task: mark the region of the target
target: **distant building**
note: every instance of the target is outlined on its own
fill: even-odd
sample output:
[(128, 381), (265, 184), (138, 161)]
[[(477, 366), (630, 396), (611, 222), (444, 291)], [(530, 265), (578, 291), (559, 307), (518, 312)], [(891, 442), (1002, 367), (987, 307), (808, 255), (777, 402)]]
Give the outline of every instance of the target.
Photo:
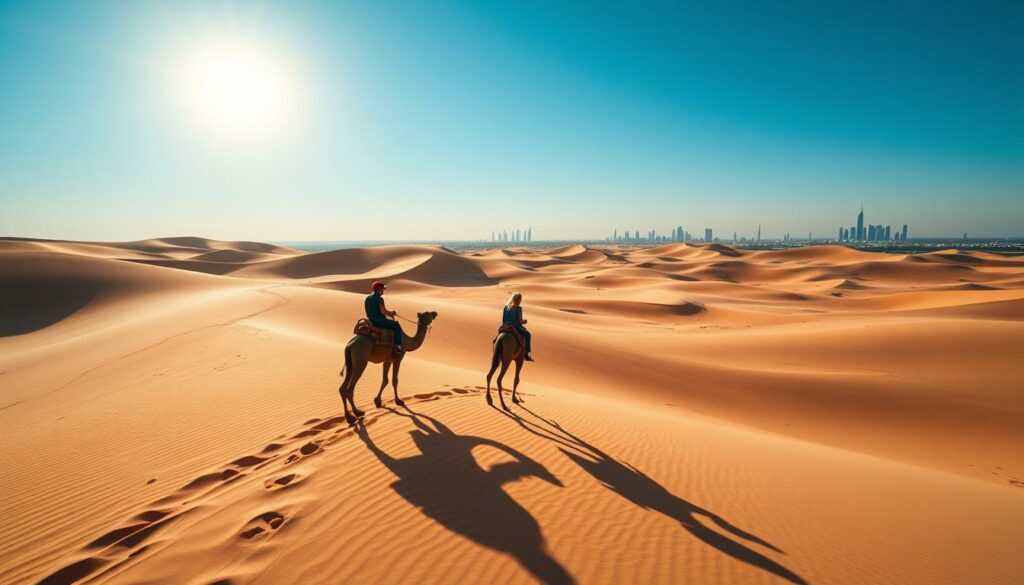
[(713, 241), (713, 235), (712, 228), (706, 228), (705, 231), (705, 235), (704, 240), (705, 242), (709, 242)]
[(908, 226), (907, 224), (903, 224), (902, 228), (901, 241), (907, 241), (908, 233)]
[(891, 241), (891, 225), (886, 225), (884, 232), (884, 237), (885, 241)]
[(759, 244), (761, 241), (761, 226), (760, 224), (758, 225), (757, 236), (756, 240)]

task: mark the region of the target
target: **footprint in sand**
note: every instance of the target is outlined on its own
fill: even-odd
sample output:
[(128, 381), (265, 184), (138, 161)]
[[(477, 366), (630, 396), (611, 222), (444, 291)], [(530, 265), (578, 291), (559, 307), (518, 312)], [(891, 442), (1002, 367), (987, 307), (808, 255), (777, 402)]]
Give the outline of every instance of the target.
[(130, 548), (143, 541), (168, 522), (170, 510), (147, 510), (132, 518), (132, 523), (108, 532), (86, 545), (85, 549), (102, 549), (116, 543), (123, 548)]
[(295, 486), (303, 480), (303, 476), (293, 473), (272, 479), (269, 479), (264, 482), (265, 489), (270, 490), (276, 490), (285, 488), (291, 486)]
[(262, 535), (269, 535), (281, 527), (285, 522), (287, 518), (283, 515), (275, 511), (271, 511), (263, 513), (249, 521), (240, 533), (241, 537), (247, 540), (251, 540)]
[(445, 391), (435, 391), (437, 392), (416, 394), (412, 397), (420, 401), (427, 401), (440, 399), (442, 397), (447, 396), (451, 396), (453, 392)]
[(284, 463), (287, 465), (295, 462), (303, 458), (317, 453), (323, 450), (319, 442), (315, 441), (310, 441), (301, 446), (297, 451), (293, 451), (286, 459)]

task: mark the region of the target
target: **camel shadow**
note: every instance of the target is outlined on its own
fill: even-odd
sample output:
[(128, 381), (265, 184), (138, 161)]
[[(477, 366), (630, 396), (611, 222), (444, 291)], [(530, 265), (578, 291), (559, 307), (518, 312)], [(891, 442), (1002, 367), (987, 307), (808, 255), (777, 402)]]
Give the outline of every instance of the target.
[[(532, 515), (501, 488), (504, 484), (531, 477), (562, 487), (562, 483), (538, 462), (504, 444), (485, 438), (456, 434), (436, 419), (404, 407), (404, 412), (389, 408), (392, 413), (411, 419), (416, 428), (409, 433), (420, 454), (402, 458), (394, 458), (375, 444), (361, 422), (356, 424), (356, 433), (371, 453), (398, 478), (390, 487), (424, 514), (449, 530), (484, 546), (511, 556), (538, 581), (554, 584), (570, 584), (575, 581), (567, 571), (548, 551), (539, 525)], [(477, 465), (471, 450), (480, 446), (493, 447), (512, 457), (515, 461), (500, 463), (486, 470)]]
[[(678, 522), (683, 529), (706, 544), (737, 560), (771, 573), (792, 583), (806, 585), (805, 580), (780, 564), (751, 548), (749, 544), (756, 544), (781, 554), (781, 550), (760, 538), (733, 525), (719, 515), (695, 505), (677, 496), (635, 467), (619, 461), (565, 429), (555, 421), (547, 419), (520, 405), (527, 412), (544, 424), (539, 424), (512, 413), (497, 410), (512, 419), (525, 430), (560, 445), (559, 450), (608, 489), (640, 507), (660, 513)], [(722, 532), (713, 530), (701, 522), (700, 517), (720, 528)]]

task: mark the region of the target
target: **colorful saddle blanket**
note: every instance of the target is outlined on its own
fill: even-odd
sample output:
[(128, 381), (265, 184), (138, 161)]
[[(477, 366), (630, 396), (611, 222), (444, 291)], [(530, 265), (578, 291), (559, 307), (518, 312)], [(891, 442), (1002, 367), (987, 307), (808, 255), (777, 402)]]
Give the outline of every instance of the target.
[(497, 341), (498, 337), (503, 333), (509, 333), (513, 334), (519, 344), (520, 348), (525, 348), (525, 339), (521, 333), (516, 328), (511, 325), (506, 324), (502, 324), (498, 329), (492, 344)]
[(394, 332), (390, 330), (377, 327), (364, 318), (358, 320), (354, 328), (354, 334), (367, 336), (374, 340), (376, 345), (384, 347), (392, 347), (394, 340)]

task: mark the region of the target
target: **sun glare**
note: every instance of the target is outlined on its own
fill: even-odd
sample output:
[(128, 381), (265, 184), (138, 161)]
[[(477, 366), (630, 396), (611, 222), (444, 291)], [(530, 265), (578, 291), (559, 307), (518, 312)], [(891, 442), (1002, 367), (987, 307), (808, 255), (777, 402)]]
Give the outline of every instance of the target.
[(294, 88), (286, 66), (269, 51), (251, 44), (234, 41), (213, 43), (192, 52), (185, 61), (179, 82), (189, 109), (204, 129), (216, 133), (248, 136), (280, 130), (295, 105), (292, 100)]

